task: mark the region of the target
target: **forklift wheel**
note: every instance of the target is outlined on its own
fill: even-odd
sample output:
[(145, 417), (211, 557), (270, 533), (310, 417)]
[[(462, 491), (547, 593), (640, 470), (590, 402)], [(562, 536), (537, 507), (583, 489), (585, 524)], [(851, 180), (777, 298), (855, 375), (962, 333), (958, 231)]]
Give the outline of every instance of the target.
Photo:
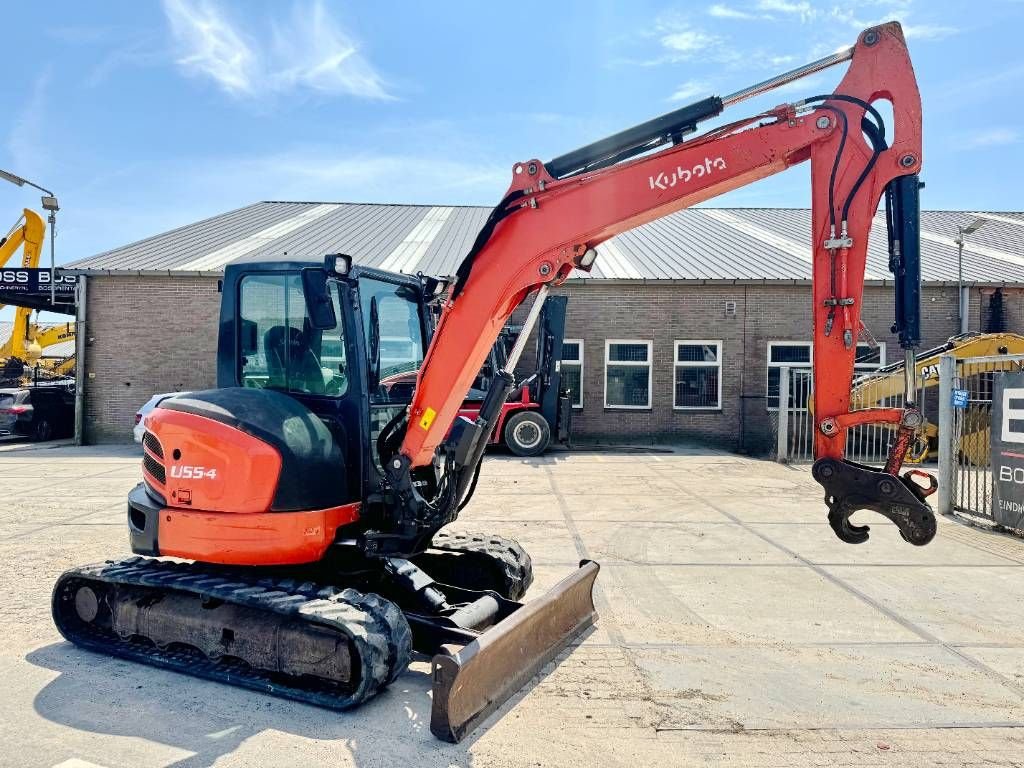
[(533, 411), (523, 411), (512, 416), (508, 421), (504, 429), (505, 442), (511, 452), (518, 456), (528, 457), (539, 455), (545, 451), (550, 441), (550, 428), (546, 420), (539, 414)]
[(35, 424), (32, 435), (32, 439), (37, 442), (45, 442), (51, 439), (53, 435), (53, 431), (52, 427), (47, 419), (42, 418)]

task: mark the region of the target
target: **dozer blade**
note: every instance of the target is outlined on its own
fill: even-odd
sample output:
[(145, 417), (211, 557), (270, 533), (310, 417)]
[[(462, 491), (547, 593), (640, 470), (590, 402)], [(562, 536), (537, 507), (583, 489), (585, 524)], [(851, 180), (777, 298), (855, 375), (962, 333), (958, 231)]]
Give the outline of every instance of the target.
[(577, 636), (594, 623), (596, 615), (592, 591), (600, 566), (594, 561), (583, 561), (577, 571), (565, 578), (540, 598), (526, 604), (464, 647), (445, 646), (445, 651), (434, 656), (432, 661), (433, 693), (431, 732), (439, 738), (456, 744), (506, 701)]

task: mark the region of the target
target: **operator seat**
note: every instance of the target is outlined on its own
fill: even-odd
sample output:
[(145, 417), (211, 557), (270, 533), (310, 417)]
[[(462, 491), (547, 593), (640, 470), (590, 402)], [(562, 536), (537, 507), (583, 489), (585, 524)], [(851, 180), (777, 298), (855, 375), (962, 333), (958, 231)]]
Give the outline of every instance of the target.
[(268, 371), (268, 386), (277, 389), (295, 389), (296, 383), (304, 391), (314, 394), (324, 394), (326, 390), (323, 372), (319, 361), (309, 346), (306, 334), (300, 329), (289, 326), (276, 325), (271, 327), (264, 335), (264, 348), (266, 352)]

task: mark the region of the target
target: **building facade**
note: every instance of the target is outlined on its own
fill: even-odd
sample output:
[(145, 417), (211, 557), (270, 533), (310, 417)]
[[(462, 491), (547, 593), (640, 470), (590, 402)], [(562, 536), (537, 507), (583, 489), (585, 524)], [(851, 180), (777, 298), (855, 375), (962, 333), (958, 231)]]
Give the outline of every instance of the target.
[[(555, 291), (569, 297), (562, 376), (574, 386), (574, 438), (583, 441), (642, 443), (696, 440), (733, 450), (765, 451), (772, 443), (771, 409), (777, 404), (778, 365), (810, 363), (811, 315), (809, 212), (801, 210), (702, 209), (685, 211), (618, 237), (599, 249), (598, 266), (590, 276), (571, 279)], [(86, 441), (93, 443), (129, 440), (135, 410), (154, 393), (214, 387), (219, 299), (218, 276), (228, 261), (259, 249), (312, 257), (335, 251), (352, 253), (358, 262), (401, 271), (452, 274), (486, 214), (486, 209), (447, 209), (447, 218), (432, 207), (262, 203), (72, 264), (86, 279), (83, 333)], [(958, 223), (975, 214), (926, 212), (924, 222), (923, 346), (933, 346), (966, 329), (1024, 331), (1024, 215), (994, 213), (991, 241), (1006, 249), (1008, 231), (1015, 251), (1004, 252), (983, 241), (965, 253), (966, 317), (960, 320), (956, 253), (947, 242)], [(884, 278), (884, 234), (875, 231), (864, 294), (857, 368), (864, 370), (898, 360), (903, 355), (892, 332), (893, 288)], [(301, 221), (289, 206), (299, 206)]]

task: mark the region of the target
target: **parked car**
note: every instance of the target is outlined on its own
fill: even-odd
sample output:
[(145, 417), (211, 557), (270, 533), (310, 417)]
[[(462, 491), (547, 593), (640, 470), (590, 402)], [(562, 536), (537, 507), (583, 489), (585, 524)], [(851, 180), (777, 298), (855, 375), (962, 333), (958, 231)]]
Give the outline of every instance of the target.
[(151, 412), (163, 401), (176, 396), (190, 394), (187, 392), (174, 392), (153, 395), (136, 413), (133, 430), (134, 441), (141, 444), (145, 433), (144, 418)]
[(0, 390), (0, 436), (18, 435), (27, 436), (36, 441), (44, 441), (56, 438), (68, 437), (74, 434), (74, 392), (63, 386), (40, 386), (36, 387)]

